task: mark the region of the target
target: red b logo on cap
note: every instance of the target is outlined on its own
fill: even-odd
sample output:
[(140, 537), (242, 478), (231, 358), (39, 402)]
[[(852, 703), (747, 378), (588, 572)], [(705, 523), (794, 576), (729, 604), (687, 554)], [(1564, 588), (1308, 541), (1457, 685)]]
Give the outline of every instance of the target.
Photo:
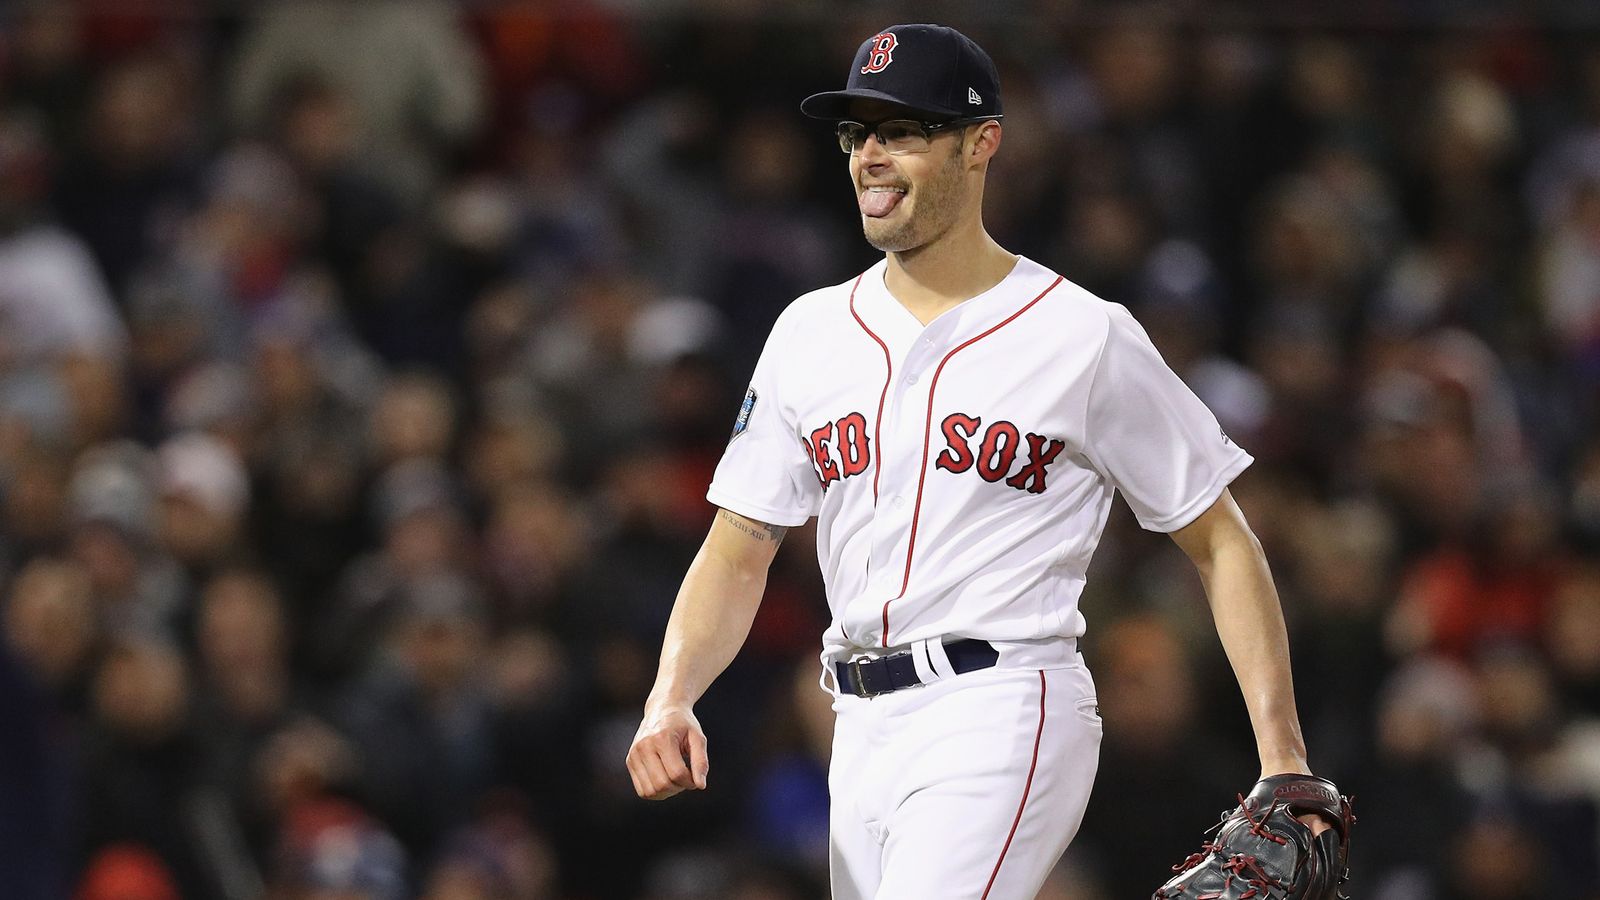
[(892, 62), (892, 53), (897, 43), (897, 38), (893, 33), (885, 32), (879, 34), (872, 38), (873, 48), (870, 54), (866, 65), (861, 68), (861, 74), (880, 73)]

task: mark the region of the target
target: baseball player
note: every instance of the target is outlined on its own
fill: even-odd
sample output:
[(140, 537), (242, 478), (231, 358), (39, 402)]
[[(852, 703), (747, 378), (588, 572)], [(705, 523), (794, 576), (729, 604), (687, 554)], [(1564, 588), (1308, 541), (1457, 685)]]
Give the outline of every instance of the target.
[(707, 785), (710, 758), (692, 706), (740, 649), (762, 596), (767, 569), (787, 529), (817, 516), (817, 551), (833, 619), (823, 638), (823, 678), (838, 713), (830, 771), (832, 892), (836, 899), (1033, 898), (1079, 827), (1094, 777), (1101, 736), (1094, 683), (1077, 649), (1086, 624), (1076, 605), (1115, 492), (1120, 492), (1145, 528), (1169, 533), (1198, 566), (1251, 716), (1264, 775), (1309, 772), (1293, 699), (1283, 615), (1260, 547), (1226, 488), (1251, 461), (1165, 363), (1127, 309), (1091, 295), (1052, 270), (1004, 250), (986, 232), (980, 212), (989, 164), (1002, 145), (1002, 105), (996, 68), (979, 45), (947, 26), (906, 25), (887, 28), (860, 45), (844, 90), (808, 96), (801, 111), (836, 124), (867, 240), (886, 257), (858, 277), (799, 297), (774, 324), (708, 493), (719, 513), (683, 582), (666, 633), (659, 671), (626, 763), (639, 796), (657, 800)]

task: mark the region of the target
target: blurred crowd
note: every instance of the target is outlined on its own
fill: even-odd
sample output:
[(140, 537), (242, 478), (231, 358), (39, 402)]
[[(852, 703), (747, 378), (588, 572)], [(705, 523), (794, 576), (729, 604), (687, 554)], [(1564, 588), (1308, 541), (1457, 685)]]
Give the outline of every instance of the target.
[[(814, 683), (825, 606), (807, 531), (789, 537), (746, 650), (698, 707), (712, 744), (711, 790), (657, 805), (636, 800), (623, 767), (677, 583), (711, 519), (703, 495), (767, 328), (789, 299), (870, 265), (836, 143), (795, 106), (806, 93), (837, 87), (859, 40), (913, 10), (848, 7), (826, 17), (646, 13), (608, 5), (279, 2), (239, 7), (52, 0), (0, 11), (0, 876), (6, 898), (368, 900), (819, 900), (825, 893), (829, 699)], [(1006, 94), (1005, 145), (989, 178), (988, 221), (998, 241), (1135, 310), (1166, 357), (1258, 461), (1233, 487), (1272, 559), (1291, 629), (1297, 684), (1313, 765), (1358, 797), (1354, 895), (1372, 900), (1595, 900), (1600, 885), (1600, 32), (1520, 23), (1320, 29), (1204, 27), (1156, 8), (1127, 15), (959, 22), (998, 58)], [(1083, 604), (1106, 729), (1100, 776), (1083, 830), (1042, 899), (1144, 898), (1257, 772), (1248, 724), (1191, 567), (1164, 536), (1143, 533), (1120, 507), (1101, 545)]]

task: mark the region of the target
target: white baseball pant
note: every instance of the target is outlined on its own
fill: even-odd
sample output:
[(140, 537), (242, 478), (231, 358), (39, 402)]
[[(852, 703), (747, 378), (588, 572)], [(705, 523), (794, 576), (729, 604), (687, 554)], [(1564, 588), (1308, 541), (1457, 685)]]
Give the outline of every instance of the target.
[(1056, 668), (1007, 668), (1001, 665), (870, 698), (835, 694), (836, 726), (830, 772), (830, 870), (833, 900), (1032, 900), (1079, 828), (1097, 769), (1101, 730), (1093, 679), (1082, 663)]

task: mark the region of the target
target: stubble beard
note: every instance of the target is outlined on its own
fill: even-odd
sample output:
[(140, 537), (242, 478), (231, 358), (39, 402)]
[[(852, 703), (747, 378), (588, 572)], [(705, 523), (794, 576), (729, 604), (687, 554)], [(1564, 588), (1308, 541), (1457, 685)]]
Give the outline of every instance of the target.
[(961, 156), (958, 145), (957, 152), (952, 152), (936, 175), (916, 190), (916, 209), (896, 223), (869, 217), (863, 217), (863, 233), (869, 244), (881, 252), (903, 253), (926, 245), (947, 231), (957, 218), (962, 201)]

